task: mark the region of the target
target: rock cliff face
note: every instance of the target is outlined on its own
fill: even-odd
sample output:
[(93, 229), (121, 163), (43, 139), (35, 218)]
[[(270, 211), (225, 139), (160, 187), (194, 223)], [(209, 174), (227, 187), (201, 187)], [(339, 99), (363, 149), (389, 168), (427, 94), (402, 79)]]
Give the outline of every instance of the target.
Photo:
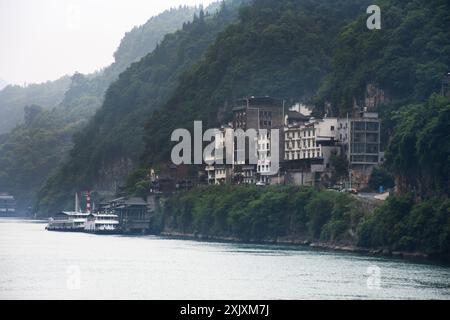
[(135, 163), (129, 158), (120, 158), (113, 161), (103, 164), (100, 171), (95, 189), (102, 195), (114, 195), (118, 190), (119, 185), (123, 184), (123, 182), (126, 178), (136, 167)]
[(384, 90), (380, 88), (376, 85), (372, 83), (371, 83), (367, 85), (366, 89), (364, 105), (368, 110), (373, 109), (379, 106), (379, 105), (389, 103), (391, 100), (388, 94)]
[(374, 84), (375, 83), (370, 83), (366, 85), (366, 89), (363, 98), (353, 97), (353, 115), (355, 116), (362, 110), (372, 111), (378, 107), (383, 104), (387, 104), (391, 102), (391, 99), (388, 93), (383, 89)]

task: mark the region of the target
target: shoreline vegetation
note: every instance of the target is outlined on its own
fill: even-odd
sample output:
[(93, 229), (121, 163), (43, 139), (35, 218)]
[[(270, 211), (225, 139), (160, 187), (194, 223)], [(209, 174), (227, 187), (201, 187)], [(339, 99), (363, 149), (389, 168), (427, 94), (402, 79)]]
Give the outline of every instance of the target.
[(358, 253), (378, 256), (436, 261), (448, 263), (450, 259), (450, 223), (449, 218), (450, 200), (446, 198), (435, 198), (416, 204), (410, 195), (391, 196), (384, 202), (369, 202), (352, 195), (331, 190), (321, 190), (309, 187), (281, 186), (271, 186), (263, 188), (252, 186), (208, 186), (194, 189), (174, 196), (163, 201), (162, 207), (155, 215), (152, 224), (152, 233), (166, 237), (211, 241), (308, 246), (312, 248)]
[(404, 259), (412, 261), (427, 262), (446, 262), (448, 265), (448, 261), (442, 261), (422, 252), (395, 251), (365, 248), (352, 245), (343, 245), (319, 242), (312, 242), (305, 240), (283, 238), (260, 240), (252, 240), (242, 241), (241, 239), (233, 237), (207, 236), (199, 234), (186, 234), (175, 232), (161, 232), (158, 236), (169, 239), (189, 240), (203, 242), (231, 243), (240, 244), (268, 245), (283, 246), (291, 246), (297, 248), (309, 248), (315, 250), (323, 250), (337, 252), (350, 253), (363, 255), (399, 259)]

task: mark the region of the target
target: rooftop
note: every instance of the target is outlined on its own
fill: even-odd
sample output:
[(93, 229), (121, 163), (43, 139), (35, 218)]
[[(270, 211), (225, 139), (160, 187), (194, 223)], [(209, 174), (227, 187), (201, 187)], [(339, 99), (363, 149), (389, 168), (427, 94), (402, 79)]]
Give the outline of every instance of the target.
[(311, 118), (310, 117), (303, 114), (299, 112), (295, 111), (287, 111), (287, 115), (289, 120), (307, 121)]
[(253, 97), (247, 97), (236, 101), (236, 107), (232, 109), (235, 110), (239, 110), (248, 106), (273, 106), (282, 107), (283, 105), (283, 101), (282, 99), (274, 98), (267, 96), (261, 97), (257, 97), (251, 96)]
[(124, 197), (120, 197), (122, 198), (115, 199), (110, 202), (115, 202), (120, 204), (123, 205), (129, 205), (127, 206), (136, 205), (147, 205), (147, 202), (141, 198), (137, 197), (132, 197), (128, 198)]

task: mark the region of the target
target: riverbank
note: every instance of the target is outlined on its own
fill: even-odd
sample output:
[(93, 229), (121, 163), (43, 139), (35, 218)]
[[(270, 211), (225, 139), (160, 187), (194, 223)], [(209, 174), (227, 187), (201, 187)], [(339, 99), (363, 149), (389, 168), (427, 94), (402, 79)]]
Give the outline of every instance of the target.
[(377, 256), (450, 262), (450, 221), (448, 217), (450, 206), (448, 199), (431, 199), (416, 204), (409, 195), (389, 197), (385, 202), (374, 202), (338, 192), (304, 187), (284, 186), (271, 186), (264, 188), (252, 186), (210, 186), (195, 189), (173, 196), (165, 201), (160, 212), (153, 221), (155, 233), (160, 233), (170, 236), (181, 236), (201, 240), (227, 241), (249, 243), (289, 244), (309, 246), (314, 248), (359, 253)]
[(442, 263), (446, 265), (450, 265), (450, 261), (446, 261), (422, 252), (392, 251), (385, 249), (380, 249), (366, 248), (350, 244), (335, 244), (320, 242), (312, 242), (308, 240), (298, 239), (289, 239), (285, 238), (261, 240), (244, 240), (234, 237), (216, 236), (196, 234), (185, 234), (177, 232), (166, 232), (159, 233), (159, 236), (170, 239), (185, 240), (190, 240), (204, 242), (231, 243), (255, 245), (266, 245), (289, 246), (331, 251), (358, 254), (369, 256), (391, 258), (419, 262), (431, 262)]
[[(173, 240), (151, 236), (94, 236), (82, 233), (60, 233), (46, 232), (42, 224), (24, 221), (8, 221), (0, 219), (0, 277), (1, 291), (0, 298), (5, 299), (144, 299), (164, 300), (168, 299), (221, 300), (280, 300), (323, 299), (449, 299), (448, 289), (450, 285), (450, 268), (434, 264), (412, 263), (396, 259), (389, 259), (349, 254), (331, 254), (317, 250), (283, 247)], [(380, 291), (367, 287), (367, 269), (375, 265), (381, 269)], [(68, 279), (79, 271), (80, 277), (79, 290), (69, 290)]]

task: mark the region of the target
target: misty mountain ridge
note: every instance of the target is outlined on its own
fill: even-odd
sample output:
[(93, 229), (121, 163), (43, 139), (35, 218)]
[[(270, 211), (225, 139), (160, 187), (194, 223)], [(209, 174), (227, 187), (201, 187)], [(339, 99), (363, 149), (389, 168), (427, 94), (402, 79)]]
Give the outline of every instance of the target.
[[(0, 91), (0, 134), (9, 132), (17, 125), (23, 122), (24, 106), (36, 104), (47, 110), (60, 107), (64, 108), (73, 107), (83, 104), (80, 116), (90, 118), (102, 103), (104, 94), (109, 85), (132, 63), (137, 61), (154, 49), (166, 34), (173, 32), (182, 27), (183, 23), (192, 20), (193, 16), (201, 9), (197, 7), (181, 6), (167, 10), (149, 19), (145, 24), (135, 27), (125, 34), (114, 54), (115, 62), (109, 66), (91, 74), (83, 75), (83, 80), (78, 77), (82, 74), (76, 73), (72, 76), (64, 76), (54, 81), (49, 81), (39, 84), (31, 84), (24, 86), (14, 85), (7, 88), (7, 92)], [(77, 98), (72, 94), (69, 102), (65, 97), (72, 86), (80, 87), (80, 81), (85, 81), (85, 88), (89, 87), (88, 92), (77, 91), (81, 94)], [(75, 76), (76, 84), (71, 81)]]
[(166, 34), (177, 30), (193, 18), (200, 8), (184, 6), (166, 11), (150, 19), (143, 25), (134, 29), (126, 34), (115, 54), (116, 60), (112, 65), (100, 71), (86, 75), (78, 73), (41, 84), (32, 84), (25, 87), (17, 86), (9, 86), (0, 92), (0, 189), (15, 194), (21, 210), (29, 207), (35, 200), (36, 193), (51, 173), (67, 155), (72, 146), (72, 137), (76, 132), (80, 132), (102, 103), (104, 94), (111, 83), (132, 63), (154, 49)]

